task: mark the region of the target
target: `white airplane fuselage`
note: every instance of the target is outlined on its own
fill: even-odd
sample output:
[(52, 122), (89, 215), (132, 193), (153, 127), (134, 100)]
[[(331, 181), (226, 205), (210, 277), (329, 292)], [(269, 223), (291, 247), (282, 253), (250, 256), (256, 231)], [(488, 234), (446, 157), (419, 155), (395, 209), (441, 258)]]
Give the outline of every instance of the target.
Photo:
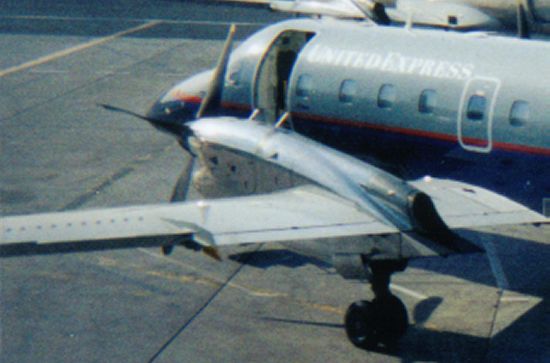
[[(274, 123), (286, 112), (289, 124), (297, 131), (341, 149), (377, 162), (401, 177), (409, 179), (428, 175), (455, 179), (479, 185), (510, 197), (538, 211), (543, 209), (544, 198), (550, 197), (550, 125), (548, 121), (550, 92), (546, 77), (550, 72), (550, 44), (477, 34), (460, 34), (429, 30), (412, 30), (373, 26), (349, 21), (303, 19), (287, 21), (269, 26), (243, 42), (233, 53), (228, 68), (219, 113), (244, 117), (257, 109), (263, 122)], [(182, 82), (166, 93), (151, 109), (150, 116), (181, 122), (192, 119), (211, 76), (206, 72)]]

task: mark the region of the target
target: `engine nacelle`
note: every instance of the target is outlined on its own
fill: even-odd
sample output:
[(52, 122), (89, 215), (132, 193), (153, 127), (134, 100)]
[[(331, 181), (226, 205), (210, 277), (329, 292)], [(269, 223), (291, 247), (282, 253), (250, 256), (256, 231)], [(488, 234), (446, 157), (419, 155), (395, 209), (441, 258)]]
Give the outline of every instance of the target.
[(409, 225), (419, 232), (427, 235), (445, 238), (449, 238), (451, 232), (439, 215), (430, 197), (426, 194), (406, 182), (372, 166), (370, 166), (375, 177), (366, 178), (364, 183), (361, 183), (361, 187), (368, 193), (371, 198), (391, 221), (403, 227)]

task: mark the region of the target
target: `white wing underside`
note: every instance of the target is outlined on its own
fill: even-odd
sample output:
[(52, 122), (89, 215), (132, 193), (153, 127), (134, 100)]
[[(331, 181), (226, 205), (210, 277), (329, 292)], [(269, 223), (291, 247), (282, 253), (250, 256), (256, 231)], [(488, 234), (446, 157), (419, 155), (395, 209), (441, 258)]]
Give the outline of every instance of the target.
[[(134, 238), (190, 236), (203, 245), (218, 246), (237, 244), (301, 240), (335, 237), (381, 235), (400, 233), (397, 228), (377, 220), (368, 211), (359, 209), (356, 205), (317, 186), (307, 185), (269, 194), (221, 199), (93, 210), (72, 211), (0, 218), (1, 231), (0, 248), (11, 248), (20, 244), (44, 245), (66, 243), (89, 243), (93, 241), (127, 244)], [(543, 216), (503, 197), (482, 188), (447, 180), (425, 179), (411, 183), (431, 196), (440, 214), (450, 228), (458, 228), (488, 225), (548, 222)]]

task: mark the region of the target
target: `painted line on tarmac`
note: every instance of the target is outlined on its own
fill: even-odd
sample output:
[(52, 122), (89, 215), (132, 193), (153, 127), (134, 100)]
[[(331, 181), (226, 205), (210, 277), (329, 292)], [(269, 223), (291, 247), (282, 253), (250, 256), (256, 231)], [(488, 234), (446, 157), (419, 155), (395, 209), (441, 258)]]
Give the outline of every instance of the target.
[(396, 284), (392, 283), (390, 285), (390, 289), (400, 292), (404, 294), (412, 297), (419, 300), (424, 300), (429, 298), (425, 295), (412, 290)]
[[(35, 74), (48, 74), (46, 75), (54, 74), (52, 75), (59, 74), (67, 74), (78, 73), (78, 70), (54, 69), (42, 69), (32, 69), (28, 72)], [(108, 70), (103, 71), (98, 71), (92, 72), (99, 76), (129, 75), (133, 73), (129, 71)], [(156, 72), (154, 77), (179, 77), (178, 80), (182, 79), (186, 74), (182, 72), (178, 73), (174, 72)]]
[(58, 59), (96, 46), (101, 45), (126, 35), (154, 27), (162, 23), (160, 20), (156, 20), (118, 32), (108, 36), (97, 39), (69, 48), (43, 56), (31, 61), (5, 69), (0, 71), (0, 78), (5, 76), (50, 62)]
[[(152, 257), (162, 259), (167, 262), (181, 266), (185, 268), (199, 272), (209, 279), (218, 283), (223, 283), (222, 279), (212, 277), (199, 270), (195, 267), (167, 256), (152, 252), (150, 250), (143, 248), (138, 248), (139, 251)], [(238, 289), (252, 296), (263, 297), (284, 297), (288, 295), (286, 294), (269, 290), (260, 290), (254, 289), (231, 282), (227, 286)], [(399, 285), (393, 283), (389, 284), (391, 289), (412, 297), (418, 300), (423, 300), (428, 299), (428, 296)]]
[(227, 287), (236, 289), (253, 297), (268, 298), (288, 298), (293, 302), (304, 307), (327, 313), (343, 315), (345, 311), (339, 307), (327, 304), (309, 302), (307, 299), (293, 298), (286, 293), (270, 290), (253, 288), (238, 284), (231, 281), (227, 282), (220, 278), (214, 277), (210, 274), (203, 271), (189, 264), (170, 257), (153, 252), (145, 248), (138, 248), (139, 251), (145, 254), (182, 267), (188, 269), (195, 271), (202, 276), (202, 278), (172, 275), (164, 273), (160, 273), (156, 272), (152, 275), (171, 280), (176, 280), (182, 282), (190, 282), (212, 286), (220, 286), (225, 283)]
[[(144, 248), (138, 248), (139, 251), (152, 257), (189, 269), (198, 273), (203, 277), (203, 280), (195, 279), (198, 281), (205, 281), (213, 283), (218, 286), (226, 283), (225, 279), (216, 277), (193, 266), (170, 257), (152, 252)], [(259, 289), (249, 287), (232, 282), (228, 282), (227, 286), (241, 291), (251, 296), (268, 298), (287, 297), (288, 294), (271, 290)], [(158, 275), (167, 279), (176, 280), (178, 279), (184, 281), (185, 278), (163, 274), (165, 275)]]

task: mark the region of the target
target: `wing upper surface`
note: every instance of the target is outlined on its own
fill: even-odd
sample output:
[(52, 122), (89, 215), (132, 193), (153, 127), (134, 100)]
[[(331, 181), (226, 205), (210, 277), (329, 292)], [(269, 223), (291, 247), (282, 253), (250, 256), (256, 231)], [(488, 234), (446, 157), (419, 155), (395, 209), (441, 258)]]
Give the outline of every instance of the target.
[[(397, 232), (396, 228), (381, 223), (351, 203), (315, 186), (305, 186), (269, 194), (254, 196), (185, 202), (168, 204), (40, 214), (25, 216), (4, 217), (0, 220), (2, 230), (0, 246), (4, 251), (19, 244), (52, 245), (63, 243), (84, 244), (109, 242), (109, 248), (118, 248), (113, 243), (120, 241), (122, 249), (131, 239), (161, 237), (192, 236), (199, 242), (208, 245), (220, 245), (274, 241), (286, 241), (298, 239), (391, 233)], [(148, 240), (145, 245), (156, 245)], [(162, 240), (155, 244), (162, 245)]]
[(548, 223), (550, 220), (542, 215), (531, 210), (526, 207), (503, 196), (483, 188), (456, 181), (426, 177), (426, 178), (409, 183), (431, 196), (438, 212), (450, 228), (459, 228), (494, 225), (533, 223)]
[[(143, 246), (163, 246), (176, 237), (184, 237), (206, 246), (219, 246), (248, 243), (273, 242), (374, 235), (396, 235), (400, 232), (396, 227), (379, 221), (369, 211), (361, 209), (351, 202), (319, 187), (308, 185), (269, 194), (219, 199), (182, 202), (178, 203), (52, 213), (5, 217), (1, 218), (0, 255), (16, 255), (24, 253), (33, 253), (33, 248), (40, 253), (62, 252)], [(425, 178), (410, 183), (431, 196), (440, 215), (450, 228), (459, 228), (490, 225), (550, 222), (547, 218), (502, 196), (482, 188), (450, 180)]]

